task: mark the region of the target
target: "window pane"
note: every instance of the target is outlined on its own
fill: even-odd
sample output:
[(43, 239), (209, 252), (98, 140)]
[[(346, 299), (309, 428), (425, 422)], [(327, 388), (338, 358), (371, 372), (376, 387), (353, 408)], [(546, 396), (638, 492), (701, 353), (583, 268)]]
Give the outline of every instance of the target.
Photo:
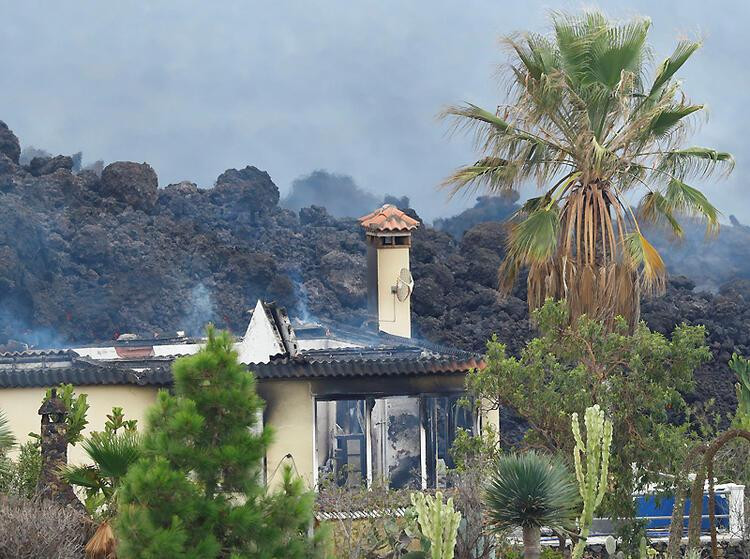
[(469, 406), (463, 405), (464, 395), (442, 397), (432, 396), (424, 398), (425, 411), (424, 415), (425, 419), (426, 441), (427, 454), (426, 461), (428, 487), (433, 488), (445, 487), (447, 483), (447, 470), (454, 468), (455, 464), (450, 454), (451, 449), (455, 440), (458, 430), (463, 429), (474, 435), (474, 410)]
[(339, 400), (337, 401), (317, 401), (316, 406), (316, 446), (319, 483), (335, 483), (339, 485), (360, 485), (367, 477), (365, 428), (366, 404), (364, 400)]
[(397, 396), (375, 400), (372, 413), (371, 426), (373, 481), (386, 484), (392, 488), (419, 488), (421, 484), (421, 453), (419, 409), (419, 397)]

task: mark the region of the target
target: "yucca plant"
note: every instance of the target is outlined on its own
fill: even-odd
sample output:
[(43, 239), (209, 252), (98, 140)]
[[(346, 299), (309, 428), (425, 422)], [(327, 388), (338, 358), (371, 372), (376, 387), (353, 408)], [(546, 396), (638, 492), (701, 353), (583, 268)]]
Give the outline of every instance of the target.
[(486, 492), (486, 500), (490, 521), (496, 530), (503, 531), (519, 527), (523, 530), (524, 555), (525, 559), (538, 559), (541, 551), (540, 546), (541, 528), (546, 527), (562, 533), (574, 530), (580, 502), (579, 492), (571, 474), (562, 462), (555, 458), (532, 452), (502, 456), (497, 461)]
[(529, 180), (536, 181), (544, 193), (526, 202), (513, 223), (507, 242), (507, 254), (499, 273), (501, 291), (511, 290), (520, 268), (528, 267), (528, 302), (531, 309), (539, 307), (548, 297), (568, 300), (571, 320), (584, 313), (611, 324), (616, 314), (626, 317), (633, 326), (638, 320), (641, 293), (660, 293), (665, 289), (666, 269), (660, 254), (644, 236), (642, 221), (666, 226), (678, 237), (683, 234), (678, 218), (687, 214), (705, 219), (709, 233), (719, 230), (719, 213), (701, 192), (689, 184), (690, 178), (706, 178), (716, 171), (728, 174), (735, 164), (730, 154), (705, 147), (684, 146), (690, 123), (705, 107), (688, 101), (674, 75), (700, 46), (699, 42), (680, 40), (672, 54), (650, 72), (651, 51), (647, 42), (650, 20), (641, 17), (623, 23), (611, 21), (595, 10), (580, 15), (552, 14), (552, 34), (524, 33), (503, 39), (511, 60), (500, 72), (509, 85), (509, 103), (489, 111), (472, 104), (448, 107), (443, 114), (459, 128), (473, 131), (482, 159), (459, 169), (444, 182), (455, 192), (482, 187), (495, 194), (514, 190)]

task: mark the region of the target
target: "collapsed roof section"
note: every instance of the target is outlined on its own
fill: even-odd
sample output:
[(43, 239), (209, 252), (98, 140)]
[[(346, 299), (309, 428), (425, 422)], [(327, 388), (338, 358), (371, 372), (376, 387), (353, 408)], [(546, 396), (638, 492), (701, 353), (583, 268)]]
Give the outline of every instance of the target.
[[(421, 341), (355, 328), (325, 326), (320, 324), (293, 326), (285, 310), (275, 304), (258, 301), (244, 338), (234, 344), (240, 359), (261, 380), (325, 379), (329, 378), (442, 376), (460, 374), (484, 366), (482, 356)], [(163, 387), (172, 385), (171, 364), (176, 358), (197, 352), (201, 347), (199, 339), (186, 344), (173, 343), (161, 346), (140, 344), (134, 339), (108, 352), (105, 347), (94, 353), (88, 348), (65, 350), (32, 351), (0, 354), (0, 387), (54, 386), (64, 382), (79, 385), (130, 384)], [(173, 350), (174, 354), (154, 353), (154, 349)]]

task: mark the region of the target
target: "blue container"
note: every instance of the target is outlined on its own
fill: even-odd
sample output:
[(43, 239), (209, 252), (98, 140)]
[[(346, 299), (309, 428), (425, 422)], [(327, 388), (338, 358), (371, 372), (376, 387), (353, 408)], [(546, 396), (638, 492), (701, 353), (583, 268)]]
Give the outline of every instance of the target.
[[(651, 495), (636, 496), (636, 517), (647, 521), (646, 528), (649, 535), (655, 537), (668, 535), (669, 531), (672, 511), (675, 497), (669, 496), (660, 497)], [(726, 494), (716, 493), (715, 498), (715, 510), (717, 531), (729, 531), (729, 504)], [(704, 493), (701, 526), (701, 532), (709, 533), (709, 525), (708, 506), (709, 500), (708, 495)], [(690, 499), (686, 499), (685, 515), (683, 522), (683, 531), (687, 530), (690, 507)]]

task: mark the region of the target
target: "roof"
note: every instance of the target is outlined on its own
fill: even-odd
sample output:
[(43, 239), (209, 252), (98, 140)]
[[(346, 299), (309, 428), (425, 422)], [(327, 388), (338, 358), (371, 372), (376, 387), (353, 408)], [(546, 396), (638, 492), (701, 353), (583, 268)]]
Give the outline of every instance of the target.
[(7, 360), (0, 360), (0, 388), (50, 387), (68, 383), (77, 386), (104, 385), (132, 385), (164, 387), (172, 385), (172, 375), (169, 363), (142, 370), (135, 370), (129, 367), (109, 364), (71, 355), (67, 363), (56, 363), (54, 367), (40, 360), (33, 368), (28, 362), (20, 366)]
[[(270, 362), (249, 364), (248, 368), (260, 380), (306, 379), (447, 375), (464, 374), (470, 370), (483, 367), (483, 362), (479, 356), (462, 352), (452, 354), (438, 353), (415, 346), (382, 346), (361, 348), (344, 348), (300, 351), (295, 356), (281, 355), (272, 358)], [(68, 383), (75, 385), (131, 385), (165, 387), (172, 385), (171, 365), (177, 356), (137, 359), (128, 359), (112, 363), (74, 356), (70, 356), (68, 362), (52, 367), (40, 359), (32, 368), (28, 362), (20, 367), (8, 360), (0, 363), (0, 388), (25, 387), (48, 387)]]
[(360, 223), (367, 231), (374, 232), (404, 232), (413, 230), (419, 227), (420, 222), (405, 213), (392, 204), (386, 204), (372, 212), (358, 219)]
[(440, 375), (461, 374), (483, 366), (482, 358), (477, 355), (456, 350), (451, 353), (445, 353), (414, 344), (306, 350), (300, 351), (296, 356), (282, 355), (277, 356), (266, 363), (252, 363), (247, 366), (260, 380), (273, 380), (303, 378), (330, 378)]
[[(248, 355), (254, 356), (243, 361), (259, 380), (386, 377), (443, 376), (461, 374), (485, 366), (480, 355), (409, 338), (405, 338), (371, 330), (331, 324), (306, 325), (300, 328), (303, 333), (300, 344), (284, 308), (259, 302), (254, 319), (264, 318), (276, 342), (262, 351), (251, 351)], [(0, 354), (0, 387), (48, 387), (66, 383), (77, 385), (143, 385), (163, 387), (172, 385), (172, 362), (185, 354), (180, 348), (193, 346), (172, 345), (164, 347), (180, 355), (154, 352), (154, 347), (127, 340), (131, 343), (118, 344), (107, 354), (92, 354), (86, 350), (30, 351)], [(262, 341), (249, 328), (244, 340), (234, 345), (241, 359), (243, 354), (241, 344), (247, 343), (256, 349)]]

